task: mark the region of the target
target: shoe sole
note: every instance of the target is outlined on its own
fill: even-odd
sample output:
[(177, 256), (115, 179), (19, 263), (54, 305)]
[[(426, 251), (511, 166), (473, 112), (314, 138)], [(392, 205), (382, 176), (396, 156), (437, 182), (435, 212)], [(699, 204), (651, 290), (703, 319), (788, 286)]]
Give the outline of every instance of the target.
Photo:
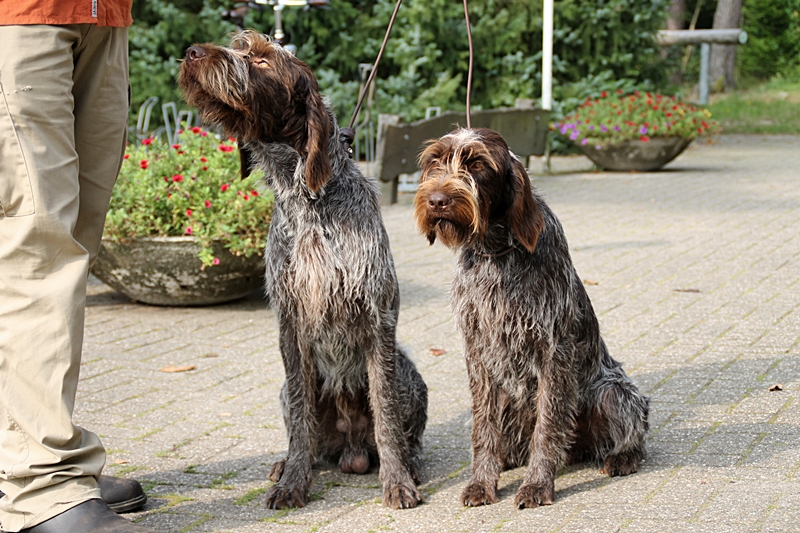
[(113, 511), (118, 514), (130, 512), (140, 508), (145, 504), (147, 500), (147, 496), (143, 493), (142, 495), (125, 501), (112, 504), (107, 504), (109, 508)]

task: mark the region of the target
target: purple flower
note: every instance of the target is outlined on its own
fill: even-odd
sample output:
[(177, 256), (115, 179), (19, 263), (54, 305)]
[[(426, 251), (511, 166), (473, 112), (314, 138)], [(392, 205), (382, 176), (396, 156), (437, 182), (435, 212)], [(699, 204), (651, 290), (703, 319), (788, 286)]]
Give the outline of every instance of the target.
[(578, 130), (574, 130), (570, 135), (570, 140), (575, 140), (578, 138), (579, 134)]
[(606, 131), (607, 133), (608, 129), (605, 125), (601, 125), (601, 131), (605, 133)]
[(593, 131), (595, 129), (594, 125), (589, 125), (589, 130)]
[(647, 134), (648, 130), (646, 126), (642, 126), (639, 131), (642, 135), (643, 135)]
[(582, 124), (582, 121), (581, 120), (577, 120), (576, 123), (578, 124)]
[(566, 134), (566, 133), (568, 129), (566, 124), (562, 125), (561, 124), (560, 130), (559, 130), (562, 135)]
[(598, 144), (598, 145), (595, 146), (596, 150), (598, 150), (602, 149), (602, 146)]
[(581, 142), (582, 145), (584, 145), (588, 144), (588, 139), (584, 138)]
[(614, 131), (618, 132), (620, 131), (620, 127), (617, 125), (613, 127)]

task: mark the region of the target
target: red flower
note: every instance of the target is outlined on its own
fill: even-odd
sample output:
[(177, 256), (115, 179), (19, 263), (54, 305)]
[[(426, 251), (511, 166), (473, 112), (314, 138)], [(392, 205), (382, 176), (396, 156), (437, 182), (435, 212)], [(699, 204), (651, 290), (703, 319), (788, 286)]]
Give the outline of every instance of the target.
[(163, 180), (166, 182), (170, 181), (169, 180), (169, 178), (165, 176), (164, 175)]
[(193, 212), (192, 209), (187, 209), (186, 212), (186, 216), (188, 217), (192, 216)]
[(236, 142), (236, 139), (232, 137), (228, 137), (228, 140), (231, 142)]
[(179, 149), (181, 145), (179, 144), (175, 144), (171, 145), (172, 148), (177, 150), (178, 149)]
[(255, 190), (251, 190), (251, 194), (253, 197), (257, 197), (259, 195), (257, 191)]
[(141, 160), (140, 163), (140, 168), (145, 169), (149, 168), (148, 167), (148, 161), (146, 160)]
[(228, 184), (222, 184), (220, 187), (220, 191), (223, 192), (224, 192), (229, 189), (230, 185)]
[(645, 142), (649, 142), (650, 138), (647, 136), (645, 135), (640, 137), (640, 141)]
[(249, 197), (246, 193), (245, 195), (244, 193), (243, 198), (245, 201), (249, 200)]
[(130, 155), (126, 153), (124, 156), (124, 159), (127, 160), (130, 158)]
[(203, 157), (201, 157), (200, 160), (201, 162), (206, 163), (208, 161), (207, 158)]
[(153, 140), (152, 138), (146, 138), (141, 141), (141, 144), (147, 146), (147, 145), (151, 145)]
[(212, 202), (209, 200), (205, 200), (204, 204), (205, 208), (211, 208), (212, 206)]
[(182, 182), (184, 179), (182, 175), (178, 174), (172, 176), (172, 181), (175, 182)]
[(190, 226), (186, 228), (185, 233), (187, 235), (192, 235), (192, 230), (191, 226)]
[(193, 133), (198, 134), (202, 131), (200, 127), (194, 126), (196, 127), (192, 127), (191, 130)]
[(202, 169), (203, 170), (205, 171), (209, 169), (208, 168), (207, 166), (203, 166)]
[(606, 98), (608, 95), (607, 91), (603, 91), (601, 94), (601, 98)]
[(233, 146), (221, 144), (222, 145), (219, 145), (218, 149), (223, 152), (231, 152), (235, 149), (234, 148)]

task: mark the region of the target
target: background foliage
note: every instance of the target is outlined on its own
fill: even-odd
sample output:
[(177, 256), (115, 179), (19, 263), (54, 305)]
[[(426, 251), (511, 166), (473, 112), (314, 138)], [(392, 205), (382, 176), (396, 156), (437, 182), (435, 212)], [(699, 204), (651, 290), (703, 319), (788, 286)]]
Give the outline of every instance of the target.
[[(666, 0), (563, 0), (555, 4), (555, 100), (572, 108), (589, 96), (596, 96), (603, 90), (664, 87), (666, 76), (662, 59), (651, 35), (663, 25)], [(468, 51), (462, 4), (451, 0), (429, 0), (425, 2), (406, 2), (401, 8), (378, 75), (376, 111), (399, 114), (409, 121), (423, 117), (427, 106), (441, 106), (443, 110), (464, 108)], [(317, 74), (324, 94), (330, 98), (342, 123), (348, 121), (358, 95), (359, 63), (373, 63), (394, 5), (394, 0), (331, 0), (332, 9), (306, 12), (296, 8), (284, 8), (283, 23), (289, 41), (298, 47), (298, 57), (307, 62)], [(476, 55), (472, 101), (474, 109), (513, 105), (517, 98), (538, 98), (541, 91), (541, 61), (542, 21), (541, 2), (533, 0), (471, 0), (470, 9)], [(184, 49), (195, 42), (224, 42), (236, 26), (221, 19), (221, 12), (234, 4), (220, 0), (136, 0), (134, 8), (135, 24), (131, 33), (131, 75), (134, 94), (132, 112), (149, 96), (157, 96), (163, 101), (180, 101), (174, 81)], [(271, 9), (263, 12), (249, 11), (244, 25), (270, 34), (274, 20)]]

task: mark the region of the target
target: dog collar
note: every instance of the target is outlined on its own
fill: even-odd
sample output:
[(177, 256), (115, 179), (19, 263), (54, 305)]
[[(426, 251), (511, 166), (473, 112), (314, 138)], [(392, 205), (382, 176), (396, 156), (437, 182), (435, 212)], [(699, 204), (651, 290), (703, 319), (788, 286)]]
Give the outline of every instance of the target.
[(489, 253), (485, 253), (474, 251), (475, 254), (481, 257), (488, 258), (493, 259), (491, 258), (496, 258), (504, 256), (508, 254), (516, 248), (516, 244), (512, 243), (511, 245), (504, 249), (498, 252)]

